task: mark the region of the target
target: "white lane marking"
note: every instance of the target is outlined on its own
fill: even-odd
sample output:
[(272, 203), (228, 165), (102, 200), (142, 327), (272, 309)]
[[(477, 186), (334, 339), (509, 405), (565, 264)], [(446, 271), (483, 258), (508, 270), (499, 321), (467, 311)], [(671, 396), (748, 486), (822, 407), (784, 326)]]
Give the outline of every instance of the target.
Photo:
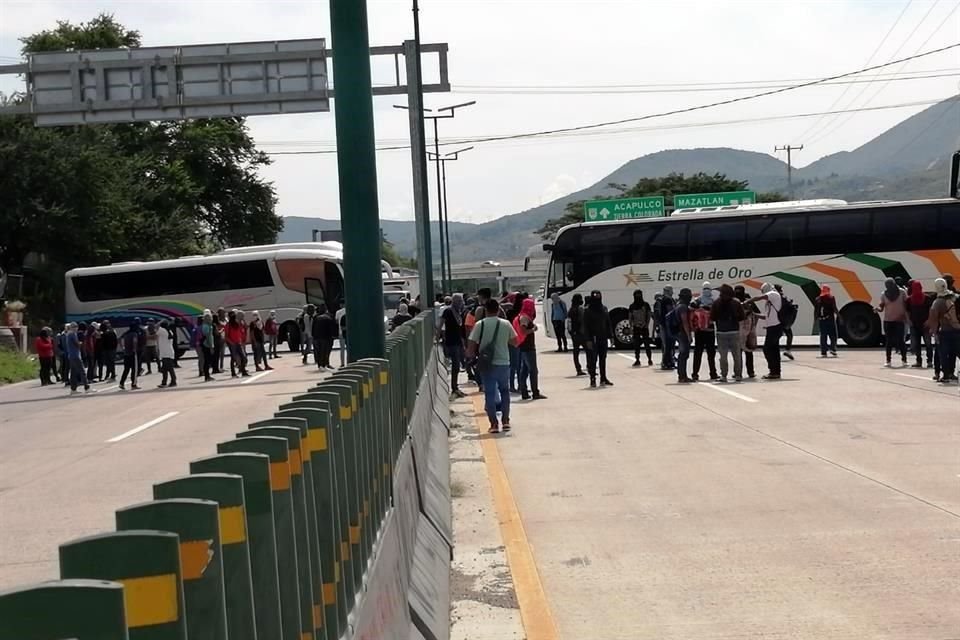
[(616, 355), (627, 360), (632, 362), (636, 360), (632, 357), (628, 355), (620, 353), (617, 353)]
[(909, 374), (901, 373), (896, 373), (895, 375), (927, 381), (933, 380), (932, 379), (932, 378), (921, 376)]
[(172, 411), (121, 434), (106, 441), (106, 443), (113, 443), (121, 441), (136, 434), (141, 432), (178, 415), (179, 411)]
[(757, 399), (744, 395), (721, 386), (710, 383), (699, 382), (698, 385), (723, 393), (750, 403), (759, 403)]
[(116, 390), (118, 389), (118, 385), (114, 385), (112, 386), (101, 388), (92, 388), (91, 390), (95, 393), (103, 393), (111, 391)]
[(249, 378), (241, 382), (240, 384), (244, 385), (252, 383), (261, 378), (273, 373), (273, 370), (267, 370), (260, 373), (256, 374)]

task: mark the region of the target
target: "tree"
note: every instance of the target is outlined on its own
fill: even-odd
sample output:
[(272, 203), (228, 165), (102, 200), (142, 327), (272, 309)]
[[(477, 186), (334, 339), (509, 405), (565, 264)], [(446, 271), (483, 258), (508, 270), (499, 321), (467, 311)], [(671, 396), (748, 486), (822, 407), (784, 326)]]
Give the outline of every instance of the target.
[(385, 233), (381, 237), (381, 259), (386, 261), (393, 267), (401, 267), (415, 269), (417, 265), (416, 259), (403, 257), (397, 252), (394, 244), (387, 239)]
[[(270, 163), (269, 157), (257, 149), (242, 118), (48, 128), (35, 128), (28, 116), (0, 117), (0, 269), (19, 274), (29, 256), (44, 267), (33, 275), (46, 303), (60, 302), (65, 269), (119, 261), (157, 259), (212, 251), (224, 246), (272, 243), (282, 228), (282, 219), (275, 214), (275, 189), (257, 175), (258, 168)], [(61, 20), (55, 28), (22, 38), (23, 52), (132, 47), (141, 46), (140, 32), (125, 28), (111, 16), (103, 13), (91, 21), (75, 25)]]
[[(724, 174), (709, 175), (701, 172), (689, 176), (679, 173), (672, 173), (667, 176), (658, 178), (641, 178), (632, 188), (622, 184), (609, 183), (608, 186), (620, 192), (615, 198), (624, 198), (654, 196), (660, 195), (664, 197), (666, 208), (673, 208), (673, 197), (678, 194), (699, 193), (711, 193), (748, 190), (748, 181), (729, 180)], [(584, 199), (566, 204), (564, 216), (546, 221), (537, 232), (545, 240), (552, 238), (561, 227), (583, 221)], [(780, 193), (757, 193), (758, 202), (776, 202), (785, 199)], [(598, 196), (594, 199), (607, 198), (611, 196)]]

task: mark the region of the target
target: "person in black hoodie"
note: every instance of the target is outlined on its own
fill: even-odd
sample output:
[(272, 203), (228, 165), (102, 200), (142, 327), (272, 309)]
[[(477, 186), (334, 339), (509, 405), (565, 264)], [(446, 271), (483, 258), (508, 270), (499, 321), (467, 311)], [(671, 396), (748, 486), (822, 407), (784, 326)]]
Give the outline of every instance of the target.
[(118, 337), (109, 320), (104, 320), (101, 325), (101, 357), (105, 372), (103, 379), (116, 380), (116, 357), (118, 346)]
[(573, 359), (577, 376), (581, 376), (586, 375), (582, 368), (580, 361), (580, 353), (584, 344), (585, 338), (583, 332), (583, 325), (584, 303), (583, 296), (578, 293), (573, 295), (571, 302), (571, 306), (568, 312), (567, 320), (569, 324), (569, 331), (573, 346)]
[(582, 326), (584, 337), (584, 345), (587, 352), (588, 368), (590, 379), (590, 387), (597, 387), (597, 371), (599, 367), (600, 382), (601, 386), (614, 386), (606, 374), (606, 360), (608, 343), (612, 334), (612, 326), (608, 311), (602, 302), (602, 295), (600, 291), (594, 289), (587, 300), (586, 308), (583, 313)]
[(325, 305), (321, 304), (318, 308), (312, 324), (312, 333), (314, 340), (315, 358), (318, 368), (325, 369), (331, 368), (330, 359), (334, 342), (338, 336), (338, 324)]

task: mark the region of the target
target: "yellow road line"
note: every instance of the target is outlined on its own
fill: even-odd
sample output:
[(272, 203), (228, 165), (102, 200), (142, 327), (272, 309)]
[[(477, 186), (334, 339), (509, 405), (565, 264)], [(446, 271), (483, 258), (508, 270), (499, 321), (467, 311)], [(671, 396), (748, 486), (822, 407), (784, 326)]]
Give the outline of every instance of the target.
[(542, 585), (536, 565), (496, 442), (495, 438), (486, 433), (487, 424), (482, 397), (474, 397), (473, 402), (476, 413), (475, 423), (481, 436), (480, 441), (486, 465), (498, 519), (527, 640), (559, 640), (558, 631)]

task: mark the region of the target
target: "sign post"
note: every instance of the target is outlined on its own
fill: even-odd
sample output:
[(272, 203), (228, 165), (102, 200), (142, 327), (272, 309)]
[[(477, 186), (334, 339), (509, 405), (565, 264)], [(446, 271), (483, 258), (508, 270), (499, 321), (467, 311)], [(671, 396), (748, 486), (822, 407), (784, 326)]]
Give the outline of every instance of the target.
[(611, 221), (629, 219), (655, 217), (661, 217), (665, 216), (664, 200), (662, 196), (589, 201), (584, 204), (584, 218), (586, 222)]
[(735, 192), (730, 192), (695, 194), (679, 194), (674, 196), (674, 208), (677, 209), (711, 207), (744, 205), (756, 203), (756, 193), (752, 191), (739, 191)]

